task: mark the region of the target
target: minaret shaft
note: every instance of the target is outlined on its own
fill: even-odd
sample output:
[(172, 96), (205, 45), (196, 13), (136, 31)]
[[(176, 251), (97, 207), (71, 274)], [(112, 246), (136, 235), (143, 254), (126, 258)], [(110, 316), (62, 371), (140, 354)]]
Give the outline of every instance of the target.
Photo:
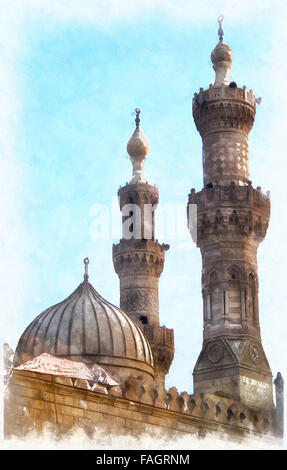
[(120, 279), (120, 306), (142, 329), (151, 346), (155, 365), (155, 382), (161, 388), (165, 386), (165, 376), (168, 372), (174, 355), (174, 347), (173, 330), (160, 326), (159, 315), (158, 289), (159, 279), (163, 269), (165, 252), (170, 246), (163, 244), (159, 244), (155, 237), (155, 211), (159, 198), (158, 189), (154, 186), (148, 184), (144, 178), (143, 167), (148, 149), (148, 143), (139, 128), (139, 115), (140, 111), (136, 108), (136, 129), (127, 145), (127, 149), (133, 165), (133, 175), (131, 181), (119, 189), (118, 194), (120, 207), (122, 214), (122, 238), (118, 244), (113, 246), (113, 257), (114, 267)]
[[(200, 89), (199, 94), (195, 94), (193, 102), (193, 114), (196, 126), (202, 138), (203, 146), (203, 163), (204, 187), (200, 192), (191, 191), (188, 203), (197, 205), (197, 229), (195, 234), (193, 228), (194, 221), (189, 220), (190, 232), (201, 251), (202, 259), (203, 337), (203, 347), (194, 369), (194, 393), (210, 392), (240, 400), (251, 407), (273, 409), (272, 390), (272, 375), (261, 342), (258, 306), (258, 286), (257, 249), (260, 242), (264, 239), (268, 226), (270, 211), (269, 195), (262, 194), (261, 188), (253, 189), (249, 176), (248, 134), (253, 126), (256, 109), (256, 102), (252, 90), (247, 91), (246, 87), (240, 88), (233, 82), (229, 83), (229, 76), (233, 54), (229, 47), (222, 42), (222, 35), (220, 41), (212, 52), (211, 57), (216, 73), (215, 83), (206, 90)], [(225, 73), (221, 72), (225, 66)]]

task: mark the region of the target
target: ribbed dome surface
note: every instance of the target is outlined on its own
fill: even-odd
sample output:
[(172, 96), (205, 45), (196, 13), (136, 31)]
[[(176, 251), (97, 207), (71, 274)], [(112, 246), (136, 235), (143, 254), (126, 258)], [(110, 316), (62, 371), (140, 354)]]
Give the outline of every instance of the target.
[(153, 360), (150, 346), (140, 330), (125, 313), (101, 297), (89, 282), (84, 281), (70, 296), (63, 301), (49, 308), (36, 317), (23, 333), (18, 343), (14, 358), (14, 365), (18, 365), (45, 352), (55, 356), (65, 357), (74, 360), (81, 360), (87, 364), (93, 362), (129, 367), (131, 364), (139, 369), (145, 365), (148, 369), (153, 368)]

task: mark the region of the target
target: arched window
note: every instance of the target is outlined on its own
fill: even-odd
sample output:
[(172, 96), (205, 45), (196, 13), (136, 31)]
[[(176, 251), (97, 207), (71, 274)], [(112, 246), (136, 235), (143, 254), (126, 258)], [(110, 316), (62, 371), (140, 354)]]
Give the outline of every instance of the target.
[(228, 280), (237, 281), (242, 279), (242, 273), (240, 269), (237, 266), (233, 265), (228, 270)]
[(218, 273), (215, 271), (211, 271), (210, 275), (209, 276), (210, 281), (213, 282), (217, 281), (218, 279)]
[(229, 222), (233, 224), (237, 224), (239, 219), (238, 218), (237, 212), (234, 209), (232, 213), (232, 214), (229, 219)]

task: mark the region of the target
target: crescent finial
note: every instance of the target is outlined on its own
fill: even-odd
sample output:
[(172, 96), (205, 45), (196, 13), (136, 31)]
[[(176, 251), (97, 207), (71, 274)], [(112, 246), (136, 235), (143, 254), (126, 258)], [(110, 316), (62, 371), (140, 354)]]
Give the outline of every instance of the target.
[(218, 31), (218, 35), (221, 42), (223, 39), (224, 32), (222, 26), (222, 24), (224, 17), (223, 15), (220, 15), (218, 19), (219, 28)]

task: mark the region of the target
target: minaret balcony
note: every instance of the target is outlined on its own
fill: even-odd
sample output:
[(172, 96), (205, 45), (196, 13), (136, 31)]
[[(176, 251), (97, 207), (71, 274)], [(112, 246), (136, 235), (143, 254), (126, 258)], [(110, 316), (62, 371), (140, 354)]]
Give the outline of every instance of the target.
[[(199, 246), (207, 240), (219, 241), (223, 238), (229, 238), (234, 240), (239, 240), (243, 237), (252, 236), (255, 241), (259, 242), (264, 239), (268, 226), (270, 214), (270, 204), (269, 191), (265, 195), (259, 186), (256, 190), (251, 185), (243, 186), (237, 186), (233, 184), (226, 186), (217, 185), (205, 188), (198, 192), (192, 189), (188, 199), (188, 221), (190, 231), (195, 239), (194, 240)], [(197, 204), (197, 220), (193, 220), (189, 216), (193, 212), (189, 210), (190, 204)], [(197, 225), (197, 231), (192, 227), (195, 222)]]
[(256, 110), (256, 99), (252, 90), (247, 91), (246, 87), (240, 88), (222, 84), (224, 85), (218, 86), (210, 85), (209, 89), (205, 90), (201, 88), (199, 92), (194, 94), (193, 103), (193, 115), (197, 129), (202, 137), (216, 131), (229, 129), (247, 134), (249, 133), (253, 126)]

